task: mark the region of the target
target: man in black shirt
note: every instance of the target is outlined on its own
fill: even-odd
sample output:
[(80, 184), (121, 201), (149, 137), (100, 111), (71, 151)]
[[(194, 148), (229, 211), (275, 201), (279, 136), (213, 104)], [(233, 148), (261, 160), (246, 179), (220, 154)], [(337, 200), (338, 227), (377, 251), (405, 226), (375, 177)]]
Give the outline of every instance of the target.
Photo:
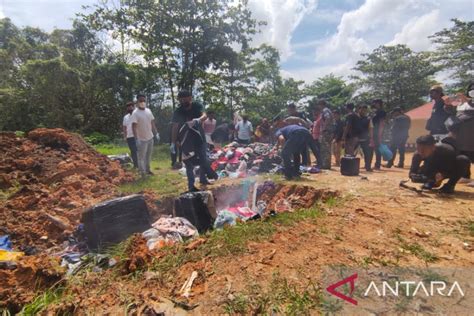
[(345, 154), (355, 156), (355, 150), (358, 145), (358, 121), (359, 117), (357, 113), (354, 112), (354, 103), (350, 103), (345, 105), (347, 113), (345, 120), (345, 126), (343, 136)]
[(180, 106), (174, 111), (172, 119), (172, 143), (170, 147), (172, 153), (176, 151), (177, 147), (181, 148), (182, 158), (186, 168), (186, 172), (188, 180), (188, 187), (189, 191), (199, 191), (194, 185), (194, 165), (200, 165), (200, 184), (209, 184), (206, 176), (211, 179), (218, 179), (217, 174), (211, 169), (209, 160), (207, 156), (207, 145), (205, 139), (204, 132), (201, 124), (207, 117), (203, 110), (203, 106), (199, 103), (192, 100), (192, 96), (189, 91), (181, 90), (178, 95)]
[(376, 159), (374, 170), (380, 170), (382, 157), (379, 147), (382, 143), (384, 128), (385, 127), (386, 113), (383, 109), (383, 102), (381, 99), (377, 99), (372, 102), (372, 106), (375, 111), (373, 118), (372, 117), (373, 132), (372, 136), (374, 144), (374, 148)]
[(463, 155), (457, 155), (454, 147), (446, 143), (437, 143), (432, 135), (426, 135), (418, 138), (416, 142), (417, 146), (417, 152), (413, 155), (412, 163), (409, 175), (412, 181), (418, 183), (424, 183), (422, 188), (429, 190), (440, 185), (443, 179), (448, 179), (447, 183), (443, 185), (439, 191), (443, 193), (453, 193), (456, 184), (461, 177), (465, 176), (469, 173), (470, 163), (469, 159)]
[(442, 87), (440, 85), (436, 85), (430, 88), (430, 96), (433, 101), (433, 106), (431, 115), (427, 122), (426, 127), (427, 130), (430, 131), (430, 135), (437, 135), (439, 134), (444, 135), (449, 133), (445, 125), (445, 122), (451, 114), (454, 114), (453, 107), (446, 105), (443, 99), (444, 95)]
[(371, 124), (370, 119), (367, 115), (368, 109), (368, 105), (359, 105), (358, 108), (359, 119), (355, 122), (358, 126), (357, 131), (358, 129), (358, 140), (363, 152), (364, 156), (365, 167), (366, 171), (372, 171), (371, 166), (373, 154), (372, 143), (370, 135), (371, 128)]
[(397, 166), (399, 169), (404, 167), (405, 152), (405, 148), (407, 140), (409, 136), (409, 131), (411, 124), (410, 117), (404, 114), (401, 108), (397, 107), (392, 111), (393, 117), (391, 131), (391, 135), (390, 148), (393, 154), (392, 159), (387, 163), (386, 167), (390, 169), (393, 165), (396, 156), (397, 149), (400, 155), (399, 162)]

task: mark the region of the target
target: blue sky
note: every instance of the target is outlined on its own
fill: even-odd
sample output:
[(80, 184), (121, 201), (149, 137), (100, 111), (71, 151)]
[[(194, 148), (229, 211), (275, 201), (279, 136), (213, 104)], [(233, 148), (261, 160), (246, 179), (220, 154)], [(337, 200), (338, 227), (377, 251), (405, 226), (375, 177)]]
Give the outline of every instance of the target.
[[(402, 43), (417, 51), (434, 49), (433, 45), (426, 37), (451, 25), (450, 19), (474, 20), (474, 0), (299, 0), (249, 0), (249, 6), (255, 17), (268, 23), (254, 39), (254, 44), (268, 43), (278, 48), (282, 57), (282, 74), (287, 77), (291, 76), (309, 82), (330, 73), (348, 77), (352, 72), (352, 68), (363, 53), (368, 53), (378, 46)], [(71, 19), (81, 10), (83, 5), (93, 5), (98, 0), (0, 0), (0, 17), (5, 16), (9, 17), (17, 24), (35, 26), (49, 31), (55, 28), (66, 28), (71, 26)], [(447, 78), (439, 77), (441, 81)]]

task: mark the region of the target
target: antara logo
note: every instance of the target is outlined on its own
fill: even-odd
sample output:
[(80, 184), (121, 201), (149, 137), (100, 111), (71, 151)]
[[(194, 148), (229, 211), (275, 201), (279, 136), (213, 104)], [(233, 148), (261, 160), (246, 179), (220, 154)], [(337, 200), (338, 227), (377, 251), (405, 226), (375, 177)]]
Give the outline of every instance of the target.
[(335, 290), (337, 288), (347, 283), (350, 283), (350, 291), (349, 295), (351, 295), (351, 297), (355, 287), (355, 281), (358, 277), (357, 273), (354, 274), (340, 281), (329, 286), (326, 290), (333, 295), (346, 301), (354, 305), (358, 305), (358, 303), (355, 299)]
[[(446, 281), (431, 281), (426, 284), (422, 281), (417, 282), (413, 281), (399, 281), (391, 282), (383, 281), (379, 284), (371, 280), (364, 293), (364, 296), (368, 298), (369, 294), (374, 294), (379, 297), (393, 296), (397, 297), (401, 295), (409, 297), (413, 297), (424, 294), (426, 297), (441, 296), (451, 297), (455, 291), (463, 297), (466, 295), (457, 281), (453, 282), (449, 287)], [(342, 280), (327, 287), (326, 290), (331, 294), (354, 305), (358, 305), (358, 302), (352, 297), (355, 287), (355, 281), (358, 277), (358, 273), (356, 273)], [(336, 290), (338, 288), (346, 283), (350, 283), (350, 291), (348, 296)]]

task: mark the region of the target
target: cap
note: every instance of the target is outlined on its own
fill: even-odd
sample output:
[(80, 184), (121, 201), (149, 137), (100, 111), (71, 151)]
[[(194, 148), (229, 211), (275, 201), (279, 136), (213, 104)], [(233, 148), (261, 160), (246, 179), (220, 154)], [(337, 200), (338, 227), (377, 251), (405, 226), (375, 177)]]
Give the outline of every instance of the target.
[(179, 98), (190, 97), (193, 95), (187, 90), (181, 90), (180, 92), (179, 90), (178, 97)]

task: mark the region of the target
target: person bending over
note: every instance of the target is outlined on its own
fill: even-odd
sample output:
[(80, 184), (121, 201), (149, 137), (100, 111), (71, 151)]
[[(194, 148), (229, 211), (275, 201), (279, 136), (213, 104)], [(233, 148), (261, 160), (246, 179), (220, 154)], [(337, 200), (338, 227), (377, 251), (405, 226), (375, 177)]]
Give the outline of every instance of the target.
[[(278, 130), (276, 133), (278, 139), (278, 143), (282, 148), (281, 155), (283, 162), (283, 172), (287, 180), (290, 180), (301, 175), (299, 168), (300, 168), (300, 156), (302, 149), (306, 150), (306, 149), (312, 141), (311, 134), (307, 128), (297, 125), (288, 125)], [(290, 162), (293, 156), (293, 164)]]
[(460, 178), (468, 174), (470, 166), (470, 161), (465, 155), (457, 155), (455, 149), (452, 145), (445, 143), (437, 143), (432, 135), (420, 136), (416, 141), (417, 150), (413, 157), (409, 176), (412, 181), (416, 183), (423, 183), (422, 188), (428, 190), (441, 185), (442, 180), (448, 179), (447, 183), (440, 188), (440, 192), (449, 194), (454, 193), (454, 189), (456, 184)]

